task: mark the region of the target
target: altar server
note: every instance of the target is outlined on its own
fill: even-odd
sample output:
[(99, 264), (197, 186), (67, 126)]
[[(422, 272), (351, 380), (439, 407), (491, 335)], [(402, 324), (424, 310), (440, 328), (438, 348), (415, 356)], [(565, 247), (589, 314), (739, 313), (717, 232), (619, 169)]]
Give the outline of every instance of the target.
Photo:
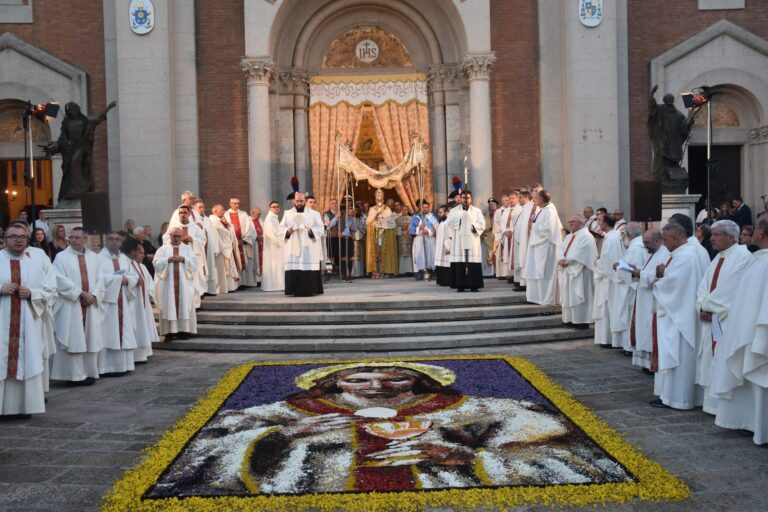
[(240, 201), (237, 197), (232, 197), (229, 202), (230, 208), (225, 214), (229, 224), (233, 226), (236, 236), (241, 267), (239, 286), (252, 287), (256, 286), (255, 275), (255, 269), (259, 263), (256, 261), (257, 255), (254, 251), (254, 246), (256, 242), (257, 238), (253, 224), (247, 212), (239, 209)]
[[(529, 202), (523, 206), (523, 210), (518, 220), (518, 224), (515, 228), (515, 232), (519, 234), (518, 244), (516, 248), (516, 252), (519, 256), (519, 262), (517, 258), (514, 264), (516, 268), (519, 268), (519, 286), (514, 289), (516, 291), (526, 291), (525, 271), (527, 260), (528, 243), (532, 227), (532, 222), (533, 218), (538, 211), (538, 207), (536, 203), (539, 191), (542, 189), (541, 185), (536, 184), (531, 191)], [(518, 273), (517, 271), (514, 276), (517, 277)]]
[(526, 281), (526, 297), (529, 302), (542, 305), (555, 305), (559, 303), (558, 294), (557, 271), (557, 253), (562, 242), (562, 227), (556, 207), (551, 201), (551, 194), (542, 188), (535, 198), (537, 209), (531, 219), (531, 230), (528, 236), (528, 245), (525, 269), (523, 275)]
[(45, 412), (43, 372), (43, 355), (46, 349), (42, 316), (47, 303), (56, 292), (55, 275), (49, 263), (41, 258), (30, 258), (25, 255), (29, 239), (29, 229), (24, 222), (13, 222), (5, 232), (5, 248), (0, 253), (0, 416), (26, 417), (30, 414)]
[(696, 349), (698, 338), (698, 312), (696, 306), (697, 289), (705, 270), (698, 257), (694, 246), (688, 243), (685, 228), (674, 222), (669, 222), (662, 230), (662, 237), (670, 254), (666, 262), (657, 267), (656, 274), (658, 279), (654, 285), (654, 296), (657, 309), (657, 324), (659, 368), (654, 381), (654, 393), (660, 397), (651, 404), (658, 407), (670, 407), (678, 409), (690, 409), (702, 405), (703, 392), (695, 383)]
[(518, 218), (522, 212), (522, 207), (518, 204), (519, 198), (518, 191), (502, 197), (502, 207), (496, 212), (494, 220), (494, 234), (498, 244), (498, 248), (496, 252), (496, 276), (499, 278), (506, 278), (513, 281), (514, 270), (515, 248), (514, 228)]
[(191, 208), (182, 205), (178, 209), (178, 221), (169, 225), (168, 230), (163, 236), (164, 244), (168, 244), (170, 240), (169, 234), (171, 229), (178, 226), (182, 232), (182, 243), (191, 247), (195, 254), (198, 264), (195, 282), (195, 287), (197, 291), (197, 297), (195, 303), (195, 307), (200, 307), (200, 297), (208, 290), (207, 279), (206, 233), (203, 227), (191, 221)]
[(574, 213), (569, 220), (569, 226), (571, 233), (566, 237), (558, 250), (557, 258), (559, 267), (558, 274), (558, 280), (563, 322), (581, 329), (587, 328), (592, 321), (592, 308), (594, 292), (593, 274), (597, 257), (597, 249), (594, 238), (589, 232), (585, 225), (585, 219), (580, 215)]
[[(707, 267), (703, 277), (698, 286), (696, 303), (700, 325), (700, 337), (697, 347), (696, 383), (707, 389), (711, 378), (712, 363), (717, 349), (717, 343), (722, 340), (722, 336), (733, 326), (731, 319), (732, 304), (738, 294), (744, 291), (740, 287), (742, 273), (753, 263), (754, 258), (745, 245), (739, 245), (740, 228), (734, 221), (722, 220), (714, 223), (711, 227), (712, 234), (710, 239), (713, 249), (719, 252)], [(703, 410), (712, 415), (717, 414), (717, 399), (705, 390)]]
[(224, 214), (224, 208), (221, 204), (213, 205), (210, 221), (212, 226), (216, 232), (218, 243), (218, 251), (215, 255), (215, 261), (217, 277), (217, 286), (216, 290), (218, 294), (223, 294), (233, 292), (237, 289), (240, 276), (238, 258), (237, 240), (234, 229), (229, 222)]
[(645, 262), (647, 252), (643, 244), (641, 226), (637, 223), (626, 224), (623, 235), (628, 247), (622, 258), (628, 268), (624, 270), (618, 268), (619, 264), (618, 260), (613, 263), (616, 267), (614, 274), (616, 278), (612, 292), (609, 298), (609, 311), (612, 347), (621, 347), (626, 355), (630, 355), (633, 349), (631, 341), (631, 323), (633, 307), (635, 299), (637, 284), (633, 279), (631, 270), (642, 266)]
[(462, 204), (451, 210), (446, 221), (446, 234), (451, 240), (450, 259), (451, 287), (456, 288), (458, 292), (464, 292), (467, 287), (474, 293), (483, 287), (481, 237), (485, 227), (484, 215), (480, 209), (472, 205), (472, 193), (464, 190), (461, 194)]
[(144, 251), (142, 244), (134, 239), (128, 239), (123, 243), (122, 252), (128, 256), (134, 269), (138, 276), (135, 300), (130, 302), (137, 347), (134, 351), (134, 363), (141, 363), (146, 362), (149, 356), (153, 354), (152, 344), (159, 341), (159, 338), (152, 308), (154, 303), (154, 282), (146, 267), (143, 265)]
[(195, 281), (197, 273), (198, 261), (193, 249), (188, 245), (183, 243), (183, 234), (181, 228), (174, 228), (169, 231), (169, 242), (158, 249), (153, 261), (155, 268), (155, 277), (156, 299), (159, 312), (159, 334), (165, 336), (165, 341), (169, 341), (175, 338), (184, 339), (197, 332), (196, 314), (194, 305), (197, 292)]
[(264, 240), (262, 278), (262, 290), (266, 292), (271, 291), (283, 291), (285, 287), (284, 254), (284, 242), (282, 237), (280, 237), (280, 220), (278, 216), (280, 212), (280, 204), (276, 201), (272, 201), (269, 205), (269, 211), (266, 216), (263, 226)]
[(595, 343), (607, 348), (614, 346), (621, 346), (612, 342), (609, 305), (612, 292), (618, 278), (612, 265), (623, 257), (624, 249), (620, 234), (614, 230), (615, 220), (612, 216), (606, 214), (602, 216), (601, 230), (604, 234), (602, 249), (596, 264), (594, 277), (595, 281), (595, 291), (593, 311), (593, 317), (595, 321)]
[(446, 221), (449, 209), (447, 205), (439, 208), (438, 213), (438, 224), (435, 237), (435, 256), (434, 265), (436, 276), (436, 283), (440, 286), (450, 286), (451, 282), (450, 273), (450, 238), (446, 237)]
[(135, 300), (135, 290), (138, 280), (138, 275), (133, 268), (128, 257), (121, 253), (120, 249), (123, 239), (119, 232), (112, 232), (107, 235), (105, 246), (97, 256), (100, 267), (99, 276), (103, 284), (104, 292), (102, 303), (103, 318), (102, 323), (102, 339), (103, 347), (99, 354), (98, 363), (100, 375), (119, 376), (135, 369), (133, 351), (136, 347), (136, 343), (130, 301)]
[(322, 254), (321, 242), (324, 229), (324, 225), (318, 213), (305, 206), (305, 197), (303, 193), (298, 192), (294, 194), (293, 203), (294, 207), (285, 212), (279, 226), (279, 235), (285, 245), (283, 253), (285, 288), (285, 294), (295, 296), (311, 296), (323, 293), (321, 264)]
[(423, 277), (424, 273), (434, 269), (435, 249), (436, 245), (435, 236), (437, 231), (438, 223), (437, 218), (430, 211), (430, 204), (425, 199), (420, 206), (420, 214), (414, 215), (411, 221), (409, 229), (409, 233), (413, 240), (412, 250), (413, 252), (413, 271), (417, 274), (417, 278)]
[(630, 343), (633, 348), (633, 364), (641, 367), (648, 373), (652, 373), (658, 370), (658, 350), (656, 326), (656, 311), (653, 294), (653, 285), (656, 281), (656, 267), (668, 260), (669, 252), (663, 244), (661, 233), (658, 229), (648, 229), (643, 235), (643, 243), (647, 252), (643, 264), (632, 270), (633, 279), (637, 282), (636, 295), (631, 318)]
[(82, 228), (76, 227), (70, 231), (69, 246), (57, 255), (53, 265), (56, 273), (58, 296), (53, 308), (57, 350), (52, 359), (51, 379), (66, 381), (71, 385), (92, 385), (99, 376), (98, 365), (98, 355), (102, 348), (102, 312), (100, 306), (104, 296), (103, 286), (99, 277), (100, 271), (97, 255), (85, 247), (86, 235)]
[(736, 276), (738, 283), (738, 292), (732, 302), (727, 329), (723, 333), (723, 340), (717, 344), (710, 383), (709, 391), (718, 398), (715, 424), (723, 428), (748, 430), (754, 433), (753, 440), (756, 445), (768, 444), (768, 215), (764, 214), (757, 219), (752, 242), (760, 248), (753, 254), (754, 262), (740, 277)]

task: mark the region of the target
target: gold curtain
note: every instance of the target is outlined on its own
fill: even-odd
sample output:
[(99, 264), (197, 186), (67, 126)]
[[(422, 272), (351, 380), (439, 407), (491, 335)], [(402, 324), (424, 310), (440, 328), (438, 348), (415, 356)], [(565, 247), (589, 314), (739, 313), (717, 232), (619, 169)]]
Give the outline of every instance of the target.
[(331, 107), (319, 102), (309, 108), (310, 146), (312, 173), (312, 194), (317, 197), (320, 212), (325, 211), (329, 206), (329, 199), (337, 198), (338, 182), (336, 168), (336, 136), (339, 132), (339, 142), (356, 141), (358, 136), (362, 117), (362, 106), (352, 106), (343, 102)]
[[(411, 134), (415, 132), (421, 136), (426, 146), (430, 143), (429, 132), (428, 109), (426, 104), (416, 101), (411, 101), (406, 104), (401, 104), (390, 102), (374, 107), (374, 124), (379, 142), (386, 165), (391, 168), (401, 162), (411, 145)], [(403, 203), (415, 212), (416, 204), (420, 194), (417, 177), (409, 174), (395, 189)], [(428, 163), (427, 168), (423, 171), (424, 181), (424, 194), (427, 199), (432, 198), (432, 178), (431, 151), (427, 150), (425, 154)]]

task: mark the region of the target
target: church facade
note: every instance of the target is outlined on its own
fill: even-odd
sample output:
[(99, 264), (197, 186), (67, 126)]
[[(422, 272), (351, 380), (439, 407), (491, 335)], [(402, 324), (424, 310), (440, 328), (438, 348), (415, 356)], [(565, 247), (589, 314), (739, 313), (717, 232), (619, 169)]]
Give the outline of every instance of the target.
[[(714, 201), (739, 194), (759, 211), (768, 189), (768, 8), (752, 0), (618, 0), (614, 1), (502, 0), (147, 0), (88, 2), (76, 0), (0, 0), (0, 179), (6, 190), (0, 205), (11, 218), (24, 204), (23, 160), (24, 146), (20, 117), (25, 102), (75, 101), (92, 117), (113, 99), (119, 103), (96, 133), (94, 168), (96, 189), (109, 192), (113, 224), (130, 217), (143, 224), (159, 225), (185, 189), (197, 192), (209, 206), (238, 195), (244, 205), (265, 207), (270, 200), (286, 198), (294, 176), (326, 206), (331, 198), (346, 193), (372, 200), (374, 189), (365, 181), (349, 180), (335, 165), (342, 144), (373, 174), (386, 175), (406, 161), (415, 140), (426, 148), (424, 164), (386, 193), (410, 205), (423, 193), (436, 205), (446, 200), (454, 176), (467, 183), (478, 204), (519, 186), (542, 181), (564, 215), (588, 205), (631, 210), (633, 183), (650, 178), (651, 150), (646, 130), (649, 90), (658, 83), (659, 95), (674, 93), (678, 108), (684, 110), (680, 93), (707, 84), (720, 92), (712, 101), (714, 167), (709, 191)], [(36, 146), (57, 139), (63, 114), (35, 129), (33, 140), (42, 171), (37, 204), (56, 203), (61, 160), (45, 158)], [(706, 193), (706, 121), (698, 115), (683, 162), (690, 175), (692, 193)]]

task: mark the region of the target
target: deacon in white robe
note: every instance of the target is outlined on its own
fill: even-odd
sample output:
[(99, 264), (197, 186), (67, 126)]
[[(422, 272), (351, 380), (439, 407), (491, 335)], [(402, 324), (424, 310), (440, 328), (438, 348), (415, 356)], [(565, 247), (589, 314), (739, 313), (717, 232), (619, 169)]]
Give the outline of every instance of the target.
[(135, 289), (138, 281), (138, 276), (127, 256), (119, 252), (123, 239), (119, 233), (113, 232), (107, 235), (105, 247), (98, 253), (97, 260), (100, 266), (99, 275), (103, 285), (104, 293), (101, 305), (103, 314), (102, 325), (102, 337), (103, 349), (99, 352), (98, 365), (100, 374), (122, 375), (134, 369), (134, 359), (133, 350), (137, 347), (130, 302), (136, 299)]
[(213, 206), (210, 219), (212, 227), (215, 229), (218, 242), (217, 246), (218, 251), (215, 255), (215, 261), (217, 280), (217, 294), (223, 294), (233, 292), (237, 289), (240, 276), (237, 257), (238, 256), (237, 241), (234, 229), (229, 222), (224, 214), (224, 209), (222, 205), (218, 204)]
[[(194, 210), (193, 205), (195, 198), (195, 194), (190, 191), (186, 191), (181, 194), (181, 202), (179, 206), (187, 206), (190, 210), (190, 217), (191, 221), (197, 223), (199, 220), (197, 212)], [(168, 222), (169, 226), (178, 223), (179, 219), (178, 214), (178, 206), (173, 212)]]
[(694, 225), (692, 219), (687, 215), (680, 213), (676, 213), (670, 217), (669, 222), (674, 222), (682, 226), (686, 232), (687, 242), (690, 243), (695, 252), (700, 265), (705, 269), (710, 263), (711, 259), (708, 252), (694, 235)]
[(654, 394), (661, 397), (651, 403), (655, 406), (682, 409), (691, 409), (703, 404), (703, 391), (695, 382), (696, 350), (699, 333), (696, 303), (697, 287), (703, 276), (705, 268), (701, 266), (694, 247), (687, 243), (685, 229), (677, 223), (669, 222), (662, 230), (663, 241), (670, 252), (668, 260), (657, 268), (657, 280), (654, 285), (654, 296), (657, 309), (658, 367), (654, 379)]
[(669, 254), (663, 243), (660, 231), (652, 228), (647, 230), (643, 235), (643, 241), (646, 251), (644, 263), (633, 271), (633, 277), (637, 283), (637, 291), (633, 311), (630, 341), (633, 346), (633, 364), (642, 367), (648, 373), (658, 371), (658, 355), (656, 329), (656, 309), (653, 294), (653, 286), (657, 279), (656, 272), (657, 266), (667, 261)]
[(436, 277), (436, 284), (440, 286), (450, 286), (451, 282), (450, 271), (450, 254), (451, 242), (450, 237), (446, 237), (446, 226), (445, 222), (448, 214), (447, 207), (441, 207), (438, 211), (438, 223), (435, 236), (435, 253), (434, 266)]
[[(46, 303), (46, 307), (42, 316), (43, 327), (45, 346), (46, 350), (44, 351), (43, 358), (44, 369), (43, 374), (44, 388), (47, 393), (49, 390), (51, 369), (50, 366), (52, 356), (56, 353), (56, 346), (54, 330), (53, 308), (58, 298), (58, 294), (53, 294)], [(27, 247), (24, 254), (31, 259), (42, 259), (44, 265), (50, 264), (51, 260), (47, 253), (41, 249), (36, 247)], [(51, 272), (55, 272), (52, 266), (50, 266)]]
[(421, 206), (421, 213), (412, 217), (411, 223), (409, 229), (409, 233), (413, 240), (412, 246), (413, 266), (414, 273), (419, 273), (423, 274), (425, 271), (434, 269), (435, 252), (436, 242), (435, 236), (438, 228), (438, 221), (434, 214), (430, 212), (430, 204), (424, 200)]
[(717, 399), (706, 391), (710, 383), (713, 361), (717, 348), (717, 342), (722, 341), (722, 335), (731, 328), (731, 310), (733, 301), (740, 292), (741, 275), (753, 263), (754, 258), (745, 245), (739, 245), (740, 228), (735, 222), (728, 220), (716, 221), (711, 227), (712, 235), (710, 239), (712, 246), (718, 253), (705, 270), (704, 276), (698, 286), (696, 306), (698, 312), (700, 335), (697, 351), (696, 383), (705, 388), (703, 411), (713, 415), (717, 413)]
[(197, 297), (195, 303), (196, 308), (200, 306), (200, 297), (208, 290), (207, 277), (206, 231), (201, 226), (191, 221), (191, 210), (183, 206), (178, 208), (179, 212), (179, 220), (174, 224), (170, 224), (167, 231), (163, 236), (164, 245), (170, 243), (169, 233), (171, 229), (177, 227), (182, 230), (182, 242), (190, 246), (194, 251), (198, 264), (195, 285), (197, 292)]
[(6, 248), (0, 251), (0, 416), (26, 415), (45, 412), (43, 372), (44, 368), (43, 357), (46, 351), (45, 325), (42, 319), (48, 303), (56, 293), (55, 274), (48, 259), (26, 257), (25, 252), (29, 238), (29, 229), (21, 223), (13, 223), (6, 229)]
[[(526, 284), (524, 277), (525, 266), (527, 255), (528, 239), (531, 228), (532, 215), (537, 208), (534, 202), (534, 195), (529, 192), (525, 191), (521, 193), (522, 210), (514, 227), (514, 231), (517, 235), (514, 239), (514, 252), (518, 257), (514, 259), (513, 265), (514, 269), (514, 282), (519, 283), (519, 286), (514, 291), (524, 291)], [(534, 193), (538, 195), (538, 189)]]
[(192, 248), (182, 242), (182, 233), (180, 227), (169, 230), (170, 242), (159, 248), (153, 261), (155, 268), (155, 279), (156, 301), (159, 312), (159, 334), (165, 336), (165, 341), (169, 341), (174, 338), (186, 339), (189, 335), (197, 332), (195, 301), (197, 290), (195, 286), (195, 280), (197, 273), (198, 260)]
[(738, 292), (732, 303), (727, 330), (723, 332), (723, 339), (717, 344), (710, 383), (709, 392), (718, 398), (715, 424), (723, 428), (748, 430), (754, 433), (753, 440), (757, 445), (768, 444), (768, 216), (763, 215), (756, 224), (752, 240), (760, 249), (753, 254), (754, 262), (739, 278)]
[(569, 220), (569, 228), (573, 231), (566, 236), (557, 252), (559, 293), (562, 310), (562, 321), (567, 324), (573, 324), (581, 328), (587, 327), (593, 321), (592, 316), (594, 289), (593, 275), (597, 256), (597, 248), (593, 237), (585, 226), (584, 219), (581, 215), (573, 215)]
[(523, 209), (518, 202), (519, 194), (514, 191), (511, 195), (502, 197), (502, 204), (508, 202), (508, 206), (504, 207), (497, 211), (494, 222), (494, 235), (498, 243), (498, 249), (496, 253), (496, 273), (497, 277), (510, 279), (514, 281), (514, 262), (516, 254), (515, 227)]
[(279, 226), (279, 235), (285, 244), (283, 252), (284, 258), (283, 263), (285, 279), (285, 294), (295, 296), (310, 296), (323, 294), (321, 261), (322, 255), (322, 238), (324, 227), (321, 217), (317, 212), (305, 206), (305, 195), (297, 191), (294, 195), (293, 201), (294, 207), (285, 212)]
[(595, 321), (595, 335), (594, 342), (606, 348), (616, 346), (612, 341), (610, 325), (610, 300), (615, 284), (618, 278), (612, 265), (623, 257), (624, 249), (621, 239), (620, 234), (613, 229), (615, 221), (612, 217), (606, 214), (603, 218), (601, 229), (604, 233), (602, 250), (596, 264), (594, 273), (595, 285), (595, 290), (593, 312), (593, 317)]
[[(609, 298), (609, 313), (612, 347), (621, 347), (627, 356), (633, 349), (631, 341), (631, 324), (633, 308), (637, 289), (637, 283), (633, 278), (631, 271), (618, 269), (618, 262), (615, 262), (616, 268), (614, 274), (616, 278), (612, 292)], [(624, 232), (624, 237), (629, 246), (621, 259), (632, 269), (640, 268), (645, 263), (647, 252), (643, 244), (642, 229), (639, 223), (633, 223), (626, 225)]]
[(269, 206), (269, 211), (266, 216), (263, 226), (264, 236), (264, 245), (263, 252), (264, 260), (262, 263), (262, 290), (266, 292), (273, 291), (282, 291), (285, 289), (284, 250), (284, 242), (282, 237), (280, 237), (280, 220), (278, 216), (280, 210), (280, 206), (278, 202), (272, 201)]
[(132, 266), (138, 277), (135, 300), (129, 302), (132, 316), (137, 347), (134, 351), (134, 363), (141, 363), (146, 362), (149, 356), (153, 354), (152, 344), (159, 340), (152, 308), (153, 304), (154, 290), (153, 280), (143, 263), (144, 255), (143, 245), (135, 239), (129, 239), (124, 242), (122, 250), (129, 258)]
[(196, 224), (204, 230), (206, 237), (205, 251), (206, 257), (205, 265), (206, 283), (206, 288), (205, 293), (209, 295), (217, 295), (217, 286), (218, 278), (215, 259), (215, 255), (219, 252), (218, 245), (218, 237), (209, 217), (205, 213), (205, 205), (202, 199), (195, 200), (195, 210), (197, 214), (198, 221)]
[(235, 232), (238, 248), (238, 252), (241, 264), (239, 285), (246, 287), (254, 287), (258, 284), (255, 279), (258, 253), (254, 248), (256, 244), (257, 238), (253, 224), (250, 217), (247, 212), (239, 209), (240, 201), (238, 198), (232, 197), (229, 202), (230, 208), (225, 214), (229, 224), (231, 224)]
[(462, 293), (467, 287), (472, 291), (478, 291), (483, 285), (481, 235), (485, 228), (485, 219), (481, 210), (473, 205), (471, 192), (465, 190), (461, 195), (462, 204), (451, 210), (445, 222), (447, 231), (446, 236), (451, 239), (450, 260), (451, 287)]
[(526, 297), (529, 302), (542, 305), (558, 305), (558, 270), (557, 256), (562, 240), (562, 227), (556, 207), (551, 201), (551, 194), (545, 190), (540, 190), (537, 196), (536, 209), (531, 219), (532, 228), (529, 235), (525, 269), (523, 275), (526, 281)]
[(616, 223), (614, 228), (621, 236), (623, 244), (626, 250), (629, 245), (629, 240), (627, 236), (626, 230), (628, 226), (627, 220), (623, 218), (623, 211), (619, 209), (615, 209), (613, 215), (616, 220)]
[(98, 364), (98, 355), (102, 349), (102, 313), (100, 305), (103, 300), (104, 292), (100, 276), (100, 264), (95, 253), (85, 248), (86, 236), (82, 228), (73, 228), (70, 233), (70, 246), (56, 256), (54, 263), (58, 292), (58, 299), (54, 306), (55, 335), (57, 346), (57, 351), (52, 360), (52, 379), (66, 381), (72, 384), (91, 385), (99, 377)]

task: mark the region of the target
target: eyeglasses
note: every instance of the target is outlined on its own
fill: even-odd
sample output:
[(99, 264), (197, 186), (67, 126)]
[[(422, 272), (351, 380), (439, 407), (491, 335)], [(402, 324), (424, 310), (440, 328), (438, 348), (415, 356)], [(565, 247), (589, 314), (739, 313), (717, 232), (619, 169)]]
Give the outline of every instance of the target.
[(6, 239), (10, 241), (19, 241), (26, 240), (29, 238), (25, 235), (8, 235), (7, 234)]

